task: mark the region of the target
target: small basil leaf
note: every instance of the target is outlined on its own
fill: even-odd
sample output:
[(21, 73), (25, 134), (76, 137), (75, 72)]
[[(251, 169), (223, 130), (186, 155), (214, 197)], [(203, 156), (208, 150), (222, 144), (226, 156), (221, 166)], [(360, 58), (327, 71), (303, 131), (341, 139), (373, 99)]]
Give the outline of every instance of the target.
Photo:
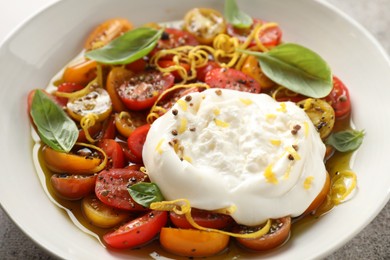
[(260, 65), (265, 75), (275, 82), (297, 93), (314, 98), (321, 98), (327, 96), (333, 88), (332, 73), (328, 64), (316, 53), (305, 47), (291, 43), (286, 43), (278, 46), (265, 53), (259, 52), (253, 52), (242, 50), (240, 51), (246, 53), (256, 56), (259, 60)]
[(30, 114), (37, 128), (38, 133), (42, 141), (54, 150), (61, 152), (69, 152), (77, 140), (78, 136), (78, 129), (74, 121), (70, 119), (64, 111), (52, 100), (45, 94), (41, 90), (37, 90), (34, 95), (32, 102)]
[(161, 192), (156, 184), (154, 183), (138, 182), (140, 183), (133, 184), (135, 185), (128, 186), (128, 191), (130, 195), (134, 200), (136, 202), (141, 205), (145, 207), (149, 207), (151, 203), (156, 202), (162, 201), (163, 199)]
[(127, 32), (101, 48), (89, 51), (90, 52), (85, 53), (85, 57), (99, 62), (105, 64), (119, 65), (120, 64), (127, 64), (139, 59), (151, 52), (156, 45), (161, 36), (163, 30), (157, 30), (152, 28), (142, 27)]
[(359, 148), (363, 141), (364, 136), (365, 134), (363, 130), (362, 131), (352, 130), (345, 130), (347, 131), (343, 131), (331, 134), (327, 139), (326, 142), (327, 144), (332, 146), (337, 150), (341, 152), (355, 151), (355, 150)]
[(224, 13), (224, 15), (227, 21), (235, 27), (238, 28), (249, 28), (253, 23), (253, 19), (247, 14), (239, 10), (238, 6), (235, 0), (225, 0)]

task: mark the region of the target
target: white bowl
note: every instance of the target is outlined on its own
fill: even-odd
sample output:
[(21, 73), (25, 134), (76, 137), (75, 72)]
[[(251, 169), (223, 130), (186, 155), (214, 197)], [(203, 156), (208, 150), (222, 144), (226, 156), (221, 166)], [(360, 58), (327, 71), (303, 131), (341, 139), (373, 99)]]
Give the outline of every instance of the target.
[[(107, 250), (95, 239), (75, 226), (66, 214), (49, 200), (34, 169), (32, 157), (32, 143), (29, 122), (26, 110), (26, 98), (30, 89), (46, 87), (50, 78), (81, 50), (83, 42), (91, 29), (105, 19), (119, 16), (126, 17), (138, 25), (152, 21), (161, 22), (181, 19), (186, 11), (195, 6), (206, 6), (222, 10), (223, 1), (212, 0), (188, 1), (167, 0), (163, 1), (91, 0), (69, 0), (59, 2), (49, 7), (27, 22), (5, 41), (0, 50), (0, 104), (2, 116), (0, 131), (1, 144), (0, 155), (2, 168), (0, 186), (1, 205), (17, 225), (31, 238), (54, 255), (67, 259), (143, 258), (148, 254), (147, 250), (120, 252)], [(380, 45), (359, 25), (324, 2), (308, 0), (260, 0), (256, 1), (239, 0), (240, 7), (253, 16), (278, 22), (283, 29), (285, 41), (296, 42), (313, 49), (326, 59), (334, 71), (349, 87), (353, 104), (353, 119), (357, 128), (364, 129), (367, 133), (363, 144), (356, 155), (353, 167), (358, 177), (358, 193), (352, 200), (340, 206), (298, 232), (283, 247), (268, 253), (252, 255), (253, 258), (282, 259), (308, 259), (324, 257), (344, 244), (364, 228), (379, 212), (390, 198), (390, 173), (385, 163), (390, 159), (387, 149), (390, 145), (390, 138), (386, 138), (390, 130), (390, 109), (387, 103), (390, 98), (390, 62)]]

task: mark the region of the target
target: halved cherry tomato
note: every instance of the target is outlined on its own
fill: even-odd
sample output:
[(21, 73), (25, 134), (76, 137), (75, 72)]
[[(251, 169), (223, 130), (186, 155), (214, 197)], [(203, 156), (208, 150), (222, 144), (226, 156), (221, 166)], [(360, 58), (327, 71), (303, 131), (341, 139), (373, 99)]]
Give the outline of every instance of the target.
[(127, 108), (133, 110), (143, 110), (152, 107), (154, 103), (157, 99), (160, 94), (167, 89), (173, 86), (174, 82), (174, 76), (171, 74), (164, 74), (157, 71), (147, 71), (133, 76), (129, 80), (125, 82), (119, 87), (117, 89), (118, 94)]
[(106, 119), (103, 123), (102, 130), (99, 137), (101, 138), (99, 139), (115, 139), (116, 135), (115, 118), (115, 117), (116, 116), (112, 115)]
[(70, 64), (69, 66), (65, 68), (62, 78), (63, 82), (70, 82), (75, 83), (81, 85), (86, 85), (96, 77), (96, 68), (97, 64), (95, 60), (81, 60), (74, 64)]
[(132, 25), (127, 19), (121, 18), (114, 18), (105, 21), (94, 29), (90, 34), (87, 39), (84, 45), (85, 49), (89, 50), (102, 47), (123, 33), (132, 29)]
[[(271, 95), (275, 94), (275, 99), (280, 102), (291, 101), (295, 103), (297, 103), (303, 100), (309, 98), (307, 97), (302, 95), (289, 90), (289, 89), (282, 87), (284, 88), (277, 88), (272, 90)], [(277, 91), (276, 95), (275, 92), (275, 91)]]
[(86, 218), (92, 225), (104, 228), (110, 228), (116, 226), (130, 217), (129, 211), (123, 211), (109, 206), (103, 203), (93, 194), (82, 199), (82, 209), (83, 213)]
[[(214, 213), (209, 211), (197, 209), (192, 208), (191, 214), (195, 222), (199, 225), (203, 227), (217, 229), (223, 229), (231, 225), (234, 221), (230, 216), (222, 214)], [(170, 212), (170, 219), (175, 226), (179, 228), (189, 229), (194, 227), (189, 223), (184, 215), (179, 215), (173, 212)]]
[(146, 124), (140, 127), (139, 127), (132, 132), (129, 137), (127, 141), (130, 151), (135, 155), (137, 159), (142, 160), (142, 152), (146, 137), (148, 133), (150, 128), (150, 124)]
[(76, 200), (80, 199), (93, 192), (95, 187), (96, 175), (77, 175), (59, 174), (55, 174), (50, 177), (51, 184), (54, 189), (55, 193), (60, 197), (69, 200)]
[(48, 169), (52, 170), (53, 172), (73, 174), (79, 175), (84, 174), (92, 174), (99, 170), (96, 167), (100, 165), (101, 161), (100, 155), (86, 148), (82, 148), (75, 146), (70, 153), (58, 152), (47, 146), (42, 149), (42, 155), (46, 165)]
[(104, 203), (108, 205), (116, 208), (134, 211), (143, 211), (147, 209), (140, 205), (133, 200), (130, 195), (127, 188), (130, 184), (131, 185), (147, 180), (147, 175), (139, 171), (128, 169), (123, 168), (117, 169), (112, 168), (110, 169), (101, 171), (98, 175), (96, 182), (95, 191), (96, 196)]
[[(259, 38), (261, 43), (266, 47), (270, 47), (277, 46), (281, 41), (282, 35), (282, 31), (279, 26), (274, 26), (276, 27), (270, 27), (260, 33)], [(247, 38), (255, 27), (256, 26), (261, 23), (265, 22), (259, 19), (253, 19), (253, 23), (251, 27), (243, 29), (244, 28), (236, 28), (232, 25), (230, 24), (227, 25), (227, 32), (230, 36), (238, 38), (241, 42), (245, 42)], [(256, 43), (253, 39), (249, 46), (253, 46), (257, 44)]]
[(215, 68), (220, 68), (220, 66), (217, 62), (213, 61), (208, 61), (206, 65), (202, 67), (200, 67), (196, 69), (197, 73), (197, 79), (202, 82), (206, 81), (205, 80), (206, 74), (211, 70)]
[(326, 180), (324, 185), (321, 191), (310, 205), (305, 211), (302, 215), (306, 215), (317, 209), (325, 200), (329, 192), (330, 188), (330, 178), (328, 173), (326, 173)]
[[(158, 61), (158, 65), (162, 68), (168, 68), (177, 64), (173, 61), (171, 60), (167, 60), (163, 59), (165, 60), (160, 60)], [(182, 80), (182, 76), (180, 74), (178, 70), (176, 70), (171, 72), (173, 76), (174, 76), (176, 81), (178, 81)], [(190, 65), (186, 63), (179, 63), (179, 67), (180, 66), (185, 70), (187, 71), (187, 76), (190, 71)]]
[[(242, 245), (247, 248), (258, 251), (262, 251), (269, 250), (278, 246), (285, 242), (289, 236), (291, 225), (291, 219), (290, 216), (278, 219), (272, 221), (271, 227), (269, 232), (259, 238), (252, 239), (246, 238), (236, 238), (237, 241)], [(259, 229), (255, 227), (251, 227), (241, 226), (240, 225), (238, 233), (250, 233), (254, 232)]]
[[(103, 124), (100, 122), (96, 122), (92, 127), (88, 128), (88, 133), (89, 133), (91, 137), (96, 138), (98, 137), (100, 132), (101, 132)], [(79, 135), (77, 141), (78, 142), (87, 142), (86, 134), (83, 128), (79, 129)]]
[(117, 92), (117, 88), (122, 85), (125, 81), (129, 80), (134, 74), (134, 72), (129, 70), (122, 67), (114, 67), (109, 73), (107, 77), (106, 86), (107, 92), (109, 93), (114, 111), (119, 112), (126, 110), (126, 108), (122, 101)]
[(143, 125), (146, 124), (146, 117), (145, 113), (134, 111), (130, 111), (126, 112), (122, 112), (118, 114), (115, 114), (115, 124), (116, 128), (121, 135), (127, 138), (128, 138), (133, 131), (138, 127)]
[(260, 67), (259, 62), (256, 57), (255, 57), (251, 55), (246, 58), (241, 68), (241, 71), (245, 74), (251, 77), (257, 81), (262, 89), (266, 89), (270, 88), (276, 84), (265, 75)]
[(226, 31), (226, 24), (222, 14), (214, 9), (206, 8), (195, 8), (187, 12), (184, 18), (184, 26), (185, 30), (192, 34), (202, 44), (211, 44), (216, 36)]
[(190, 257), (205, 257), (214, 255), (220, 252), (227, 247), (229, 240), (229, 236), (227, 235), (214, 232), (203, 231), (194, 229), (163, 228), (162, 227), (160, 235), (160, 243), (164, 249), (168, 251), (177, 255), (185, 256)]
[(133, 248), (144, 244), (150, 241), (161, 231), (162, 227), (166, 225), (167, 219), (167, 212), (163, 211), (151, 211), (142, 216), (127, 223), (120, 227), (114, 231), (103, 236), (104, 242), (109, 246), (113, 248), (123, 249), (124, 248)]
[[(84, 88), (84, 86), (73, 82), (64, 82), (59, 85), (57, 91), (60, 92), (71, 93), (80, 90)], [(68, 99), (66, 98), (60, 97), (56, 97), (57, 100), (59, 104), (63, 105), (61, 106), (66, 106)]]
[(147, 60), (144, 59), (146, 58), (141, 58), (131, 63), (125, 65), (125, 67), (126, 69), (131, 71), (135, 73), (139, 73), (145, 71), (146, 67), (147, 69), (148, 64)]
[(333, 108), (335, 112), (335, 116), (338, 117), (342, 117), (349, 114), (351, 110), (351, 105), (350, 101), (349, 92), (347, 88), (343, 82), (338, 78), (334, 76), (333, 79), (333, 88), (331, 92), (325, 99), (328, 103), (330, 103)]
[(125, 164), (124, 155), (121, 147), (115, 140), (111, 139), (103, 139), (99, 141), (98, 146), (104, 150), (104, 151), (108, 157), (108, 168), (123, 168)]
[(177, 89), (169, 93), (165, 96), (161, 98), (160, 102), (157, 104), (166, 110), (169, 110), (180, 98), (185, 96), (191, 93), (196, 92), (200, 92), (200, 89), (197, 87), (193, 87), (191, 88), (187, 88)]
[(102, 121), (108, 117), (111, 113), (112, 109), (112, 105), (110, 97), (108, 93), (105, 89), (101, 88), (96, 88), (88, 93), (81, 97), (70, 99), (67, 103), (67, 111), (70, 116), (75, 120), (79, 121), (85, 116), (89, 114), (94, 114), (98, 116), (97, 121)]
[[(199, 43), (193, 35), (185, 31), (173, 28), (166, 28), (163, 33), (155, 48), (150, 54), (150, 56), (153, 56), (157, 51), (165, 49), (170, 49), (177, 48), (177, 47), (189, 45), (190, 46), (195, 46), (199, 44)], [(168, 59), (171, 59), (172, 56), (169, 55), (165, 57)]]
[(213, 69), (206, 74), (205, 81), (206, 84), (213, 88), (223, 88), (237, 90), (245, 92), (256, 93), (260, 93), (261, 89), (260, 85), (254, 79), (247, 75), (242, 72), (232, 68), (217, 68)]
[(139, 158), (135, 156), (129, 148), (127, 142), (119, 142), (119, 143), (122, 148), (122, 150), (126, 158), (129, 162), (137, 164), (141, 164), (143, 163), (142, 158)]

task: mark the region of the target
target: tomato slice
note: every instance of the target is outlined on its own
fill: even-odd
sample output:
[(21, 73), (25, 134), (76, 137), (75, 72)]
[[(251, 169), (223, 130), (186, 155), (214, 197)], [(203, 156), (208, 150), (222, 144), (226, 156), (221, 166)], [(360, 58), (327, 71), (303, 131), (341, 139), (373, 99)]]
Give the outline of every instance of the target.
[(200, 67), (196, 69), (197, 73), (197, 79), (202, 82), (205, 82), (205, 78), (207, 73), (211, 70), (215, 68), (220, 68), (220, 66), (217, 62), (213, 61), (208, 61), (206, 65), (202, 67)]
[(79, 175), (57, 174), (53, 174), (50, 179), (51, 184), (54, 189), (55, 193), (60, 197), (64, 199), (71, 200), (76, 200), (80, 199), (93, 192), (95, 187), (96, 175)]
[(111, 69), (107, 76), (106, 87), (108, 93), (109, 93), (114, 111), (119, 112), (124, 111), (126, 108), (122, 101), (117, 92), (117, 88), (121, 85), (126, 81), (130, 79), (134, 74), (133, 72), (129, 70), (122, 67), (116, 67), (112, 69)]
[(169, 110), (180, 98), (185, 96), (188, 94), (195, 92), (200, 92), (200, 89), (197, 87), (193, 87), (191, 88), (187, 88), (177, 89), (173, 91), (165, 96), (161, 98), (160, 102), (157, 104), (166, 110)]
[(101, 171), (98, 175), (96, 182), (95, 191), (96, 196), (104, 203), (108, 205), (116, 208), (134, 211), (142, 211), (146, 210), (145, 208), (134, 201), (131, 197), (127, 189), (128, 186), (147, 180), (147, 175), (139, 171), (128, 169), (123, 168), (117, 169), (112, 168), (110, 169)]
[(168, 251), (177, 255), (185, 256), (190, 257), (205, 257), (214, 255), (220, 252), (227, 247), (230, 237), (227, 235), (214, 232), (203, 231), (194, 229), (163, 228), (162, 227), (160, 235), (160, 244)]
[[(193, 35), (185, 31), (173, 28), (166, 28), (163, 33), (161, 38), (158, 42), (156, 47), (155, 48), (150, 54), (150, 56), (153, 56), (157, 51), (165, 49), (170, 49), (177, 48), (177, 47), (189, 45), (190, 46), (195, 46), (199, 44), (199, 43)], [(167, 59), (171, 59), (170, 55), (165, 56)]]
[(168, 218), (167, 216), (167, 212), (163, 211), (151, 211), (144, 215), (127, 223), (116, 230), (105, 235), (103, 237), (104, 242), (109, 246), (113, 248), (123, 249), (126, 248), (132, 248), (140, 246), (150, 241), (160, 232), (162, 228), (166, 223)]
[(98, 146), (103, 149), (106, 154), (108, 157), (108, 168), (123, 168), (125, 164), (125, 161), (123, 152), (121, 147), (115, 140), (111, 139), (103, 139), (99, 141)]
[[(258, 251), (263, 251), (272, 249), (284, 243), (288, 239), (290, 231), (291, 225), (291, 217), (286, 217), (278, 219), (272, 221), (271, 227), (269, 232), (263, 236), (259, 238), (252, 239), (246, 238), (236, 238), (239, 244), (240, 244), (247, 248)], [(256, 231), (260, 228), (243, 226), (239, 226), (238, 233), (251, 233)]]
[[(84, 86), (76, 83), (70, 82), (64, 82), (59, 85), (57, 91), (60, 92), (71, 93), (80, 90), (84, 88)], [(57, 100), (60, 105), (65, 106), (67, 105), (68, 99), (66, 98), (60, 97), (56, 97)]]
[(128, 146), (133, 155), (138, 159), (142, 161), (142, 152), (146, 137), (150, 128), (150, 124), (146, 124), (140, 127), (139, 127), (132, 132), (129, 137), (127, 141), (128, 142)]
[[(158, 61), (158, 65), (162, 68), (168, 68), (177, 64), (174, 62), (175, 61), (163, 59)], [(183, 79), (178, 70), (176, 70), (171, 72), (175, 79), (175, 81), (179, 81)], [(179, 67), (180, 66), (185, 70), (187, 71), (187, 76), (189, 73), (190, 69), (190, 65), (186, 63), (179, 63)]]
[(330, 103), (333, 108), (335, 112), (335, 116), (338, 117), (342, 117), (347, 115), (350, 114), (351, 109), (351, 105), (349, 93), (348, 89), (345, 85), (340, 79), (335, 76), (333, 78), (333, 88), (331, 92), (325, 99), (328, 103)]
[(143, 125), (146, 124), (146, 117), (145, 113), (141, 112), (133, 111), (129, 111), (125, 113), (123, 113), (115, 114), (115, 124), (116, 128), (121, 135), (127, 138), (128, 138), (133, 131), (138, 127)]
[[(261, 43), (266, 47), (270, 47), (277, 46), (281, 41), (282, 35), (282, 31), (280, 27), (278, 26), (274, 26), (276, 27), (270, 27), (263, 31), (261, 33), (258, 37), (259, 37)], [(227, 32), (230, 36), (238, 38), (240, 42), (245, 42), (247, 38), (251, 33), (254, 28), (259, 24), (265, 22), (259, 19), (253, 19), (253, 23), (251, 27), (249, 28), (235, 28), (232, 24), (228, 24), (227, 27)], [(249, 46), (251, 47), (252, 46), (256, 45), (256, 44), (255, 40), (252, 40)]]
[(96, 77), (96, 70), (97, 64), (95, 60), (81, 60), (71, 64), (67, 67), (65, 69), (63, 74), (62, 79), (65, 82), (71, 82), (82, 85), (86, 85)]
[(139, 158), (134, 155), (129, 148), (127, 142), (119, 142), (119, 143), (122, 148), (122, 152), (123, 150), (124, 155), (127, 160), (128, 161), (132, 163), (138, 164), (142, 164), (143, 163), (142, 158)]
[(84, 215), (87, 219), (92, 225), (104, 228), (110, 228), (116, 226), (130, 217), (129, 211), (123, 211), (109, 206), (103, 203), (93, 194), (83, 198), (81, 206), (83, 211)]
[[(191, 209), (191, 214), (195, 222), (199, 225), (203, 227), (217, 229), (224, 229), (231, 225), (234, 221), (230, 216), (222, 214), (214, 213), (205, 210), (195, 209)], [(194, 227), (189, 223), (184, 215), (179, 215), (173, 212), (170, 212), (170, 219), (175, 226), (179, 228), (189, 229)]]
[(147, 68), (148, 64), (147, 60), (145, 58), (141, 58), (131, 63), (125, 65), (125, 68), (135, 73), (139, 73), (144, 71)]
[(174, 82), (174, 77), (171, 73), (166, 74), (156, 71), (147, 71), (135, 75), (125, 82), (119, 87), (117, 89), (118, 94), (127, 108), (131, 110), (143, 110), (152, 107), (155, 102), (160, 94), (167, 89), (173, 86)]
[(249, 76), (238, 70), (231, 68), (216, 68), (211, 70), (206, 74), (205, 81), (206, 84), (213, 88), (223, 88), (242, 91), (245, 92), (256, 93), (260, 93), (261, 88), (258, 82)]
[(241, 68), (241, 71), (245, 74), (251, 77), (257, 81), (262, 89), (268, 89), (274, 86), (275, 84), (274, 82), (265, 75), (260, 67), (259, 62), (255, 56), (249, 55), (246, 59), (243, 64)]

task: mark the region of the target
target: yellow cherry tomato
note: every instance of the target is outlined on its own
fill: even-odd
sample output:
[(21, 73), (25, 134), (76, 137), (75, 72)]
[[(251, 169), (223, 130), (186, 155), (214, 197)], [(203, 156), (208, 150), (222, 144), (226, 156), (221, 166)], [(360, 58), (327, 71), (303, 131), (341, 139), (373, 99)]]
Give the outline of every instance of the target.
[(107, 77), (106, 86), (107, 91), (109, 94), (112, 102), (113, 110), (116, 112), (120, 112), (126, 110), (126, 108), (120, 98), (117, 92), (117, 88), (121, 85), (126, 81), (130, 79), (134, 74), (133, 72), (122, 67), (114, 67), (109, 73)]
[(68, 153), (56, 151), (46, 145), (42, 150), (42, 155), (48, 169), (52, 171), (60, 173), (77, 174), (81, 175), (84, 174), (92, 174), (100, 170), (98, 167), (101, 163), (102, 159), (98, 157), (98, 155), (87, 149), (81, 149), (77, 151)]
[(114, 18), (108, 20), (104, 22), (98, 26), (91, 32), (86, 41), (84, 46), (86, 50), (89, 50), (99, 48), (105, 45), (117, 37), (133, 28), (132, 24), (126, 19), (122, 18)]
[(93, 194), (83, 198), (82, 203), (82, 210), (84, 215), (90, 223), (96, 226), (104, 228), (109, 228), (114, 227), (128, 219), (130, 215), (128, 212), (111, 207), (107, 205), (102, 202)]
[(62, 78), (63, 82), (70, 82), (82, 85), (86, 85), (92, 80), (96, 77), (96, 69), (97, 65), (96, 61), (92, 60), (81, 59), (71, 64), (67, 67), (65, 69)]
[(262, 89), (267, 89), (272, 87), (276, 84), (275, 83), (265, 75), (261, 69), (258, 61), (256, 57), (249, 55), (246, 59), (243, 64), (241, 68), (241, 71), (245, 74), (251, 77), (257, 81)]
[(115, 114), (115, 124), (116, 128), (121, 135), (127, 138), (130, 136), (130, 135), (136, 128), (146, 124), (146, 117), (144, 113), (140, 112), (132, 111), (126, 112), (122, 111), (121, 113), (117, 114)]
[(89, 114), (94, 114), (97, 116), (96, 121), (102, 121), (107, 118), (110, 114), (112, 110), (112, 105), (110, 97), (108, 93), (105, 89), (101, 88), (96, 88), (83, 96), (75, 98), (69, 100), (67, 104), (67, 111), (70, 116), (75, 120), (79, 121), (85, 116)]
[(184, 26), (185, 30), (195, 36), (198, 41), (202, 44), (211, 44), (216, 36), (226, 31), (226, 23), (221, 13), (213, 9), (205, 8), (194, 8), (188, 12), (185, 16), (184, 21)]

